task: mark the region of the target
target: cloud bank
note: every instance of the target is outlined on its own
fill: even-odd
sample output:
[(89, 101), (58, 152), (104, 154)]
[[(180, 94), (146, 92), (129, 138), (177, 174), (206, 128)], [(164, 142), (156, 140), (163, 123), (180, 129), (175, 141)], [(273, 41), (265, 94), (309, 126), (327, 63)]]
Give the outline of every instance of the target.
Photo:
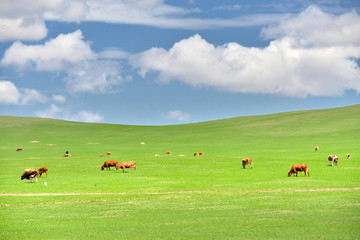
[[(244, 47), (237, 43), (228, 43), (221, 46), (215, 46), (204, 39), (198, 34), (175, 43), (171, 49), (153, 48), (133, 56), (130, 60), (132, 65), (139, 70), (139, 74), (144, 77), (149, 73), (157, 73), (157, 81), (161, 83), (168, 83), (172, 81), (180, 81), (195, 87), (213, 87), (225, 91), (247, 93), (254, 93), (273, 94), (294, 97), (342, 95), (346, 90), (354, 90), (360, 94), (360, 71), (356, 60), (360, 58), (360, 36), (359, 32), (360, 26), (359, 15), (354, 12), (341, 15), (336, 17), (323, 12), (318, 8), (312, 6), (302, 13), (278, 25), (263, 29), (264, 36), (275, 39), (265, 48)], [(330, 36), (337, 32), (344, 33), (334, 38), (330, 38), (321, 41), (321, 36)], [(331, 27), (323, 23), (330, 23)], [(311, 22), (307, 22), (310, 17)]]

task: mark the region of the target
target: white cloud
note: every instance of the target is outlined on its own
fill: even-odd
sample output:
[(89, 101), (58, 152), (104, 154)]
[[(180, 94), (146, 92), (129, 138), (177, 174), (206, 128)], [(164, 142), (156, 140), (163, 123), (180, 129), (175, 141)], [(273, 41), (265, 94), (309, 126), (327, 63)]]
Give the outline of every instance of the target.
[[(48, 41), (41, 45), (25, 45), (20, 42), (13, 43), (11, 47), (7, 49), (1, 62), (3, 66), (14, 66), (23, 69), (34, 69), (38, 71), (62, 71), (68, 73), (64, 80), (66, 81), (68, 90), (73, 93), (82, 92), (105, 93), (114, 92), (113, 87), (119, 85), (123, 80), (120, 74), (121, 66), (117, 59), (127, 57), (127, 53), (118, 49), (108, 49), (102, 52), (98, 55), (92, 51), (89, 44), (83, 40), (82, 32), (79, 30), (68, 34), (61, 34), (55, 38)], [(98, 60), (98, 57), (108, 60)]]
[(25, 45), (20, 42), (13, 43), (11, 47), (6, 50), (1, 63), (6, 66), (12, 65), (20, 67), (35, 66), (36, 70), (41, 71), (56, 71), (65, 69), (70, 66), (81, 62), (87, 60), (95, 58), (95, 54), (90, 49), (89, 43), (83, 41), (82, 31), (78, 30), (68, 34), (61, 34), (57, 37), (46, 42), (42, 45)]
[(189, 114), (185, 112), (183, 112), (179, 110), (172, 110), (167, 113), (167, 118), (171, 120), (175, 120), (185, 122), (185, 121), (189, 121), (191, 118), (190, 114)]
[[(101, 0), (32, 0), (30, 5), (28, 0), (1, 0), (0, 15), (0, 41), (19, 40), (39, 40), (43, 38), (47, 35), (47, 30), (45, 25), (45, 21), (77, 22), (92, 21), (125, 24), (135, 24), (165, 28), (188, 29), (198, 29), (220, 27), (251, 26), (258, 25), (262, 25), (276, 22), (284, 16), (280, 15), (259, 15), (228, 19), (222, 18), (205, 18), (185, 17), (190, 13), (199, 12), (199, 9), (192, 9), (166, 4), (164, 0), (109, 0), (105, 1)], [(239, 5), (225, 7), (228, 9), (239, 9)]]
[(0, 18), (0, 41), (21, 40), (38, 40), (44, 38), (47, 34), (47, 29), (45, 25), (44, 20), (37, 16), (31, 16), (27, 17), (24, 17), (12, 19), (6, 18)]
[[(353, 12), (336, 17), (322, 13), (317, 21), (338, 23), (336, 27), (329, 29), (329, 34), (322, 24), (307, 25), (307, 32), (316, 33), (318, 27), (324, 36), (331, 35), (335, 28), (340, 29), (346, 29), (347, 24), (352, 31), (343, 30), (344, 36), (340, 37), (332, 42), (328, 40), (322, 44), (316, 42), (317, 36), (311, 37), (304, 33), (303, 24), (295, 24), (304, 20), (301, 16), (312, 10), (308, 9), (303, 13), (288, 20), (293, 27), (287, 36), (287, 30), (280, 32), (282, 24), (279, 25), (279, 31), (274, 31), (282, 34), (279, 39), (275, 39), (266, 48), (248, 48), (235, 43), (228, 43), (221, 46), (215, 46), (197, 35), (175, 43), (171, 49), (153, 48), (130, 58), (131, 64), (139, 69), (139, 74), (144, 77), (150, 72), (158, 72), (157, 81), (164, 83), (176, 80), (195, 86), (208, 86), (231, 92), (275, 94), (294, 97), (304, 97), (309, 95), (324, 96), (341, 95), (347, 90), (351, 89), (360, 93), (360, 69), (355, 60), (360, 58), (360, 41), (358, 37), (360, 26), (360, 21), (352, 22), (360, 17)], [(269, 32), (271, 30), (264, 30), (264, 34)]]
[(66, 102), (66, 97), (62, 95), (55, 95), (55, 93), (52, 97), (52, 99), (56, 102), (57, 102), (61, 103)]
[(106, 93), (115, 92), (112, 87), (120, 85), (123, 80), (120, 74), (120, 66), (118, 62), (110, 61), (87, 61), (80, 65), (77, 65), (72, 68), (68, 69), (68, 76), (64, 79), (67, 83), (68, 91), (72, 93), (81, 92)]
[(12, 82), (8, 81), (0, 81), (0, 104), (18, 104), (19, 102), (20, 97), (20, 93), (16, 87)]
[(79, 111), (78, 113), (71, 116), (69, 116), (65, 117), (65, 120), (73, 121), (84, 122), (99, 122), (103, 121), (103, 117), (99, 114), (97, 113), (93, 113), (89, 111)]
[(0, 104), (9, 104), (22, 105), (26, 105), (31, 104), (36, 102), (40, 103), (44, 103), (47, 102), (47, 97), (37, 91), (33, 89), (18, 89), (12, 82), (8, 81), (0, 81)]
[(61, 113), (63, 110), (54, 104), (51, 104), (50, 108), (40, 111), (35, 112), (35, 114), (37, 117), (46, 118), (57, 118), (58, 113)]
[(291, 16), (283, 21), (282, 21), (277, 25), (270, 26), (262, 30), (262, 35), (267, 39), (276, 39), (284, 37), (289, 37), (297, 41), (297, 44), (301, 46), (321, 46), (346, 45), (352, 44), (359, 45), (360, 41), (360, 16), (354, 11), (337, 16), (331, 15), (324, 12), (317, 6), (310, 6), (303, 12), (295, 16)]
[(91, 112), (92, 111), (80, 111), (74, 114), (69, 113), (68, 111), (61, 108), (54, 104), (51, 104), (50, 107), (44, 110), (39, 111), (35, 112), (36, 117), (46, 118), (50, 118), (61, 119), (70, 121), (87, 122), (99, 122), (103, 121), (103, 117), (100, 114)]

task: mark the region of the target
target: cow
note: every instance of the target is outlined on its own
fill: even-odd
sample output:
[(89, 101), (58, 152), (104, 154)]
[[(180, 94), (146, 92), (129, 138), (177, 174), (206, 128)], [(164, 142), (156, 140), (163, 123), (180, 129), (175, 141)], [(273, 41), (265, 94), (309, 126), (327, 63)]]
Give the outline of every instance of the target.
[(298, 172), (302, 172), (303, 170), (305, 173), (305, 177), (307, 173), (308, 177), (309, 175), (310, 177), (307, 164), (296, 164), (292, 166), (290, 171), (288, 173), (288, 177), (290, 177), (293, 173), (297, 178)]
[(351, 155), (349, 154), (347, 154), (347, 159), (350, 159), (351, 157)]
[(71, 154), (67, 153), (63, 156), (66, 157), (71, 157)]
[(315, 151), (318, 151), (319, 150), (319, 146), (316, 146), (315, 149)]
[(21, 177), (21, 180), (26, 179), (28, 179), (28, 182), (34, 182), (34, 180), (35, 178), (37, 183), (38, 182), (37, 177), (37, 171), (34, 169), (25, 169), (25, 170)]
[(245, 170), (245, 166), (248, 165), (251, 167), (252, 170), (253, 164), (252, 166), (253, 161), (252, 158), (244, 158), (242, 161), (242, 165)]
[(101, 153), (100, 157), (104, 157), (103, 153), (102, 155)]
[(134, 167), (135, 171), (136, 171), (136, 162), (134, 161), (125, 161), (127, 162), (122, 162), (118, 165), (116, 166), (116, 170), (119, 170), (117, 169), (122, 168), (123, 170), (123, 172), (125, 172), (125, 168), (130, 168), (130, 173)]
[(171, 155), (171, 151), (168, 151), (164, 154), (167, 155)]
[(200, 153), (196, 152), (195, 151), (194, 156), (199, 156), (199, 154)]
[(42, 173), (45, 173), (47, 178), (47, 174), (48, 168), (46, 167), (42, 167), (38, 169), (37, 175), (40, 177), (42, 176)]
[(17, 148), (16, 152), (17, 151), (18, 152), (19, 151), (23, 151), (23, 149), (24, 148), (21, 147)]
[(105, 170), (103, 169), (106, 168), (109, 170), (110, 170), (110, 167), (115, 167), (115, 169), (118, 164), (118, 161), (114, 160), (108, 160), (107, 162), (106, 160), (101, 168), (101, 170)]
[(338, 157), (335, 155), (331, 155), (328, 157), (329, 163), (330, 161), (331, 166), (334, 166), (334, 162), (337, 167)]
[(112, 154), (112, 152), (107, 152), (106, 155), (111, 156)]
[(204, 152), (199, 152), (199, 156), (203, 156), (204, 154)]

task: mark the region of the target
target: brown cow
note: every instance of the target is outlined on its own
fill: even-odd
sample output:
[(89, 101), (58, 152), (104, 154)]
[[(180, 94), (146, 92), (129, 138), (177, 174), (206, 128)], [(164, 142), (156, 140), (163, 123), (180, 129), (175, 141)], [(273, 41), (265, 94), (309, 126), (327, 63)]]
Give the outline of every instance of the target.
[(204, 152), (199, 152), (199, 156), (203, 156), (204, 154)]
[(254, 166), (252, 165), (253, 161), (252, 158), (244, 158), (242, 161), (243, 168), (245, 169), (245, 166), (248, 165), (252, 168)]
[(195, 151), (194, 156), (199, 156), (199, 154), (200, 153), (196, 152)]
[(101, 168), (101, 170), (105, 170), (103, 169), (106, 168), (109, 170), (110, 170), (110, 167), (115, 167), (115, 169), (118, 164), (118, 161), (114, 160), (108, 160), (107, 162), (106, 160)]
[(25, 169), (25, 170), (21, 177), (21, 180), (26, 179), (28, 179), (28, 182), (34, 182), (34, 177), (36, 180), (36, 182), (38, 182), (37, 177), (37, 171), (36, 173), (35, 169)]
[(71, 154), (68, 153), (63, 156), (65, 157), (71, 157)]
[(117, 169), (122, 168), (123, 170), (123, 172), (125, 172), (125, 168), (130, 168), (130, 173), (134, 167), (135, 171), (136, 171), (136, 162), (134, 161), (125, 161), (127, 162), (122, 162), (118, 165), (116, 166), (116, 170), (119, 170)]
[(100, 157), (104, 157), (103, 153), (102, 155), (101, 153)]
[(328, 157), (329, 163), (330, 161), (331, 166), (334, 166), (334, 162), (337, 167), (338, 157), (335, 155), (331, 155)]
[(298, 172), (302, 172), (303, 170), (305, 173), (305, 177), (307, 173), (308, 177), (309, 175), (310, 177), (307, 164), (296, 164), (292, 166), (290, 171), (288, 173), (288, 177), (290, 177), (293, 173), (297, 178)]
[(108, 152), (105, 154), (111, 156), (112, 154), (112, 152)]
[(171, 155), (171, 151), (168, 151), (164, 154), (167, 155)]
[(315, 151), (318, 151), (319, 150), (319, 146), (316, 146), (315, 149)]
[(351, 155), (349, 154), (347, 154), (347, 159), (350, 159), (351, 157)]
[(17, 151), (18, 152), (19, 151), (23, 151), (23, 149), (24, 148), (21, 147), (17, 148), (16, 152)]
[(38, 169), (37, 175), (40, 177), (42, 176), (42, 173), (45, 173), (47, 178), (47, 174), (48, 168), (46, 167), (42, 167)]

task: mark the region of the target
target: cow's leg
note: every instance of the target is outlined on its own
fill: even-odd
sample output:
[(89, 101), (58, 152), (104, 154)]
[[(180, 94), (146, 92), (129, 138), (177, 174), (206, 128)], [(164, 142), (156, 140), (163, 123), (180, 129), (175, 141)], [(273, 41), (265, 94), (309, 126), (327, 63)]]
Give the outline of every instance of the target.
[(136, 173), (136, 164), (134, 167)]

